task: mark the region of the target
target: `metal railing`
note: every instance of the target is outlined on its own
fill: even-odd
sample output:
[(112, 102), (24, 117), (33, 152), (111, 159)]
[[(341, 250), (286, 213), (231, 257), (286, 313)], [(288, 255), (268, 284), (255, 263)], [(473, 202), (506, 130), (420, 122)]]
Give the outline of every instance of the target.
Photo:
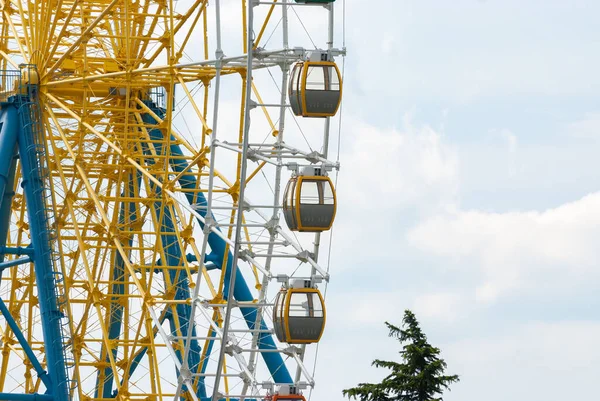
[(23, 88), (20, 70), (0, 70), (0, 103), (9, 101), (9, 98), (22, 91)]

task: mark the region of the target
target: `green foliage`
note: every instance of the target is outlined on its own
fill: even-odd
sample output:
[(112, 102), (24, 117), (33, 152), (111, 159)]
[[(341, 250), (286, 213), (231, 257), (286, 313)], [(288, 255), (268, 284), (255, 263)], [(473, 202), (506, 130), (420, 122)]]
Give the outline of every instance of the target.
[(402, 328), (397, 327), (385, 321), (385, 323), (389, 330), (389, 336), (396, 338), (403, 344), (403, 349), (399, 352), (404, 363), (379, 360), (373, 361), (372, 365), (378, 368), (385, 368), (391, 370), (390, 374), (384, 378), (382, 382), (377, 384), (367, 383), (359, 383), (357, 387), (343, 390), (343, 395), (351, 399), (356, 399), (362, 401), (442, 401), (441, 395), (444, 389), (449, 389), (449, 385), (460, 380), (458, 375), (447, 376), (443, 374), (447, 366), (443, 359), (439, 358), (440, 349), (429, 344), (425, 335), (422, 331), (415, 316), (410, 310), (405, 310)]

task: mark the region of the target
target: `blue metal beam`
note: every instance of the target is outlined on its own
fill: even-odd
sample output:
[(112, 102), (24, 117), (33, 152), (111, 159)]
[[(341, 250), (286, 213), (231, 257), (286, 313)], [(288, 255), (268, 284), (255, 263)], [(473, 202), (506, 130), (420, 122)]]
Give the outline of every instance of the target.
[[(216, 234), (211, 232), (208, 236), (208, 243), (211, 249), (210, 261), (221, 268), (223, 267), (224, 256), (228, 253), (226, 270), (224, 294), (226, 295), (233, 264), (232, 262), (233, 256), (230, 252), (226, 252), (226, 243)], [(273, 378), (276, 383), (294, 383), (280, 354), (275, 352), (262, 352), (261, 354)], [(197, 183), (195, 176), (191, 174), (183, 174), (179, 181), (180, 186), (187, 190), (185, 194), (190, 204), (198, 204), (206, 208), (199, 208), (198, 212), (202, 217), (206, 217), (206, 210), (207, 202)], [(175, 172), (179, 173), (188, 167), (181, 149), (174, 137), (171, 138), (169, 163)], [(253, 301), (254, 298), (246, 282), (241, 274), (236, 274), (236, 278), (234, 290), (234, 298), (238, 301)], [(255, 328), (257, 316), (257, 309), (240, 307), (241, 312), (245, 319), (246, 323), (251, 330)], [(258, 348), (264, 350), (272, 350), (276, 348), (272, 335), (265, 333), (260, 333), (258, 340)], [(162, 118), (165, 114), (165, 110), (157, 107), (150, 100), (144, 103), (158, 116)], [(150, 131), (151, 139), (158, 140), (163, 140), (163, 132), (157, 129)], [(151, 115), (146, 113), (142, 116), (145, 123), (157, 124), (157, 122)], [(268, 330), (266, 324), (262, 318), (258, 326), (262, 330)], [(198, 221), (203, 229), (204, 224), (199, 220)], [(212, 347), (212, 341), (208, 344)]]
[[(112, 340), (119, 338), (121, 334), (123, 312), (124, 306), (122, 305), (120, 295), (124, 294), (125, 284), (125, 261), (120, 253), (116, 251), (111, 277), (113, 283), (111, 287), (111, 298), (108, 328), (109, 339)], [(109, 398), (113, 396), (113, 386), (114, 374), (111, 367), (109, 366), (103, 370), (104, 374), (104, 382), (100, 383), (101, 375), (99, 370), (98, 374), (96, 389), (96, 398)], [(122, 202), (120, 207), (119, 216), (119, 225), (129, 224), (137, 218), (135, 202)], [(130, 173), (122, 197), (129, 198), (133, 197), (141, 181), (141, 173), (140, 172)], [(105, 355), (104, 360), (109, 363), (110, 359), (104, 344), (102, 346), (101, 355)], [(131, 234), (127, 240), (126, 249), (131, 247), (133, 240)], [(118, 349), (114, 348), (112, 351), (113, 358), (117, 360)]]
[(3, 300), (0, 298), (0, 312), (4, 317), (7, 323), (15, 335), (27, 357), (30, 361), (38, 376), (42, 381), (48, 390), (53, 387), (50, 378), (37, 359), (34, 353), (18, 325), (10, 313)]
[(24, 247), (8, 247), (2, 246), (4, 247), (0, 247), (0, 253), (3, 254), (10, 254), (19, 256), (24, 255), (32, 255), (34, 254), (34, 250), (32, 246)]
[[(184, 266), (184, 259), (175, 230), (175, 218), (169, 205), (162, 202), (154, 202), (155, 213), (160, 222), (158, 227), (161, 233), (161, 242), (165, 260), (160, 259), (163, 266), (175, 266), (180, 267)], [(188, 300), (191, 296), (187, 277), (182, 269), (167, 269), (169, 280), (165, 276), (165, 282), (169, 281), (175, 289), (174, 300)], [(177, 325), (174, 317), (167, 314), (172, 334), (176, 336), (186, 336), (191, 319), (191, 305), (179, 304), (175, 308), (179, 325)], [(197, 371), (200, 363), (201, 348), (197, 339), (192, 339), (187, 363), (189, 369), (193, 372)], [(198, 383), (197, 394), (199, 398), (207, 397), (204, 382), (201, 378)], [(162, 138), (162, 132), (158, 129), (152, 129), (149, 133), (150, 139)], [(162, 190), (151, 183), (151, 190), (155, 192), (157, 197), (162, 196)], [(155, 144), (155, 150), (158, 155), (162, 155), (165, 151), (161, 144)], [(183, 362), (183, 355), (181, 350), (175, 350), (179, 358)], [(196, 329), (192, 326), (192, 337), (196, 337)], [(148, 148), (144, 148), (144, 154), (151, 156)], [(147, 163), (154, 164), (150, 156)], [(145, 118), (150, 117), (145, 114)]]
[(16, 151), (18, 132), (18, 116), (16, 116), (16, 109), (10, 107), (8, 108), (14, 109), (13, 112), (2, 113), (0, 117), (0, 131), (2, 135), (0, 137), (0, 159), (3, 163), (0, 163), (0, 199), (4, 202), (5, 191), (12, 191), (14, 183), (14, 169), (12, 179), (11, 178), (11, 168), (13, 164)]
[[(155, 212), (158, 218), (161, 218), (160, 232), (165, 233), (161, 235), (162, 248), (165, 254), (166, 262), (163, 266), (183, 266), (183, 261), (180, 248), (174, 226), (175, 220), (169, 206), (159, 202), (155, 202)], [(175, 307), (179, 323), (178, 325), (172, 315), (169, 319), (171, 332), (176, 336), (186, 336), (191, 318), (191, 305), (183, 304), (179, 304)], [(167, 269), (171, 284), (176, 290), (174, 300), (185, 300), (191, 298), (189, 287), (188, 277), (182, 269)], [(193, 372), (197, 370), (200, 363), (200, 358), (201, 348), (197, 340), (193, 339), (190, 347), (190, 351), (188, 357), (188, 367)], [(199, 381), (197, 393), (199, 398), (206, 396), (204, 381)], [(180, 360), (183, 361), (183, 355), (181, 350), (177, 349), (176, 352)], [(192, 326), (192, 337), (196, 337), (196, 329)], [(156, 188), (157, 196), (160, 196), (161, 190)]]
[(0, 401), (54, 401), (54, 397), (50, 395), (44, 394), (40, 394), (36, 393), (32, 394), (7, 393), (0, 393)]
[(26, 257), (8, 261), (6, 262), (0, 262), (0, 273), (5, 269), (27, 263), (31, 263), (32, 261), (31, 257), (27, 256)]
[(69, 397), (67, 369), (63, 345), (65, 340), (62, 336), (61, 320), (63, 316), (59, 308), (59, 302), (56, 290), (56, 273), (53, 266), (52, 257), (51, 239), (47, 220), (49, 211), (46, 206), (43, 173), (40, 164), (40, 153), (44, 151), (43, 145), (36, 142), (42, 140), (43, 134), (41, 125), (39, 105), (26, 98), (22, 98), (18, 110), (14, 107), (3, 107), (0, 113), (7, 114), (6, 118), (18, 126), (18, 143), (22, 172), (22, 185), (25, 196), (32, 245), (35, 250), (33, 256), (43, 334), (48, 372), (51, 378), (52, 386), (49, 391), (53, 396), (55, 401), (68, 401)]
[[(2, 186), (2, 197), (0, 197), (0, 247), (5, 248), (10, 224), (12, 200), (15, 194), (14, 189), (17, 162), (16, 153), (16, 146), (17, 130), (12, 129), (6, 132), (2, 129), (7, 122), (7, 128), (9, 128), (9, 121), (0, 121), (0, 160), (7, 160), (6, 157), (10, 157), (11, 163), (0, 163), (0, 171)], [(4, 261), (5, 254), (0, 252), (0, 261)], [(9, 165), (8, 173), (6, 173), (6, 165)], [(2, 270), (0, 270), (0, 279), (2, 276)], [(12, 147), (12, 153), (8, 152)]]

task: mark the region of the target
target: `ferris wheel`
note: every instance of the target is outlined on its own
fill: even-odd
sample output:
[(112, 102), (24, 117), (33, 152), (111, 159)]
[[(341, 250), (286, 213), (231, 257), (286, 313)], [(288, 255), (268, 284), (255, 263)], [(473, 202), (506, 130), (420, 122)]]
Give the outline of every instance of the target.
[(326, 327), (325, 289), (330, 277), (327, 251), (337, 206), (334, 178), (339, 168), (339, 157), (332, 156), (329, 145), (339, 139), (343, 68), (336, 63), (346, 55), (334, 39), (335, 10), (343, 5), (331, 0), (113, 0), (0, 0), (0, 400), (49, 401), (117, 399), (150, 401), (170, 399), (205, 400), (237, 399), (304, 400), (316, 383), (314, 373), (319, 341)]

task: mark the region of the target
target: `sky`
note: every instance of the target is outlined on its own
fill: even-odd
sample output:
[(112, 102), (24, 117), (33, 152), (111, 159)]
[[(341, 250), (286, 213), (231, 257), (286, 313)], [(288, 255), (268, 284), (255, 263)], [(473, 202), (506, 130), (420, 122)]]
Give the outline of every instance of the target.
[(398, 359), (399, 343), (387, 336), (384, 320), (399, 325), (405, 308), (414, 311), (431, 343), (440, 348), (450, 374), (460, 374), (460, 381), (444, 394), (445, 401), (561, 401), (567, 399), (593, 399), (600, 368), (599, 268), (600, 252), (595, 240), (600, 234), (600, 52), (600, 32), (597, 26), (600, 3), (594, 1), (482, 0), (433, 1), (383, 0), (368, 3), (346, 0), (347, 48), (342, 116), (341, 167), (337, 189), (339, 205), (332, 241), (331, 280), (327, 292), (328, 323), (319, 347), (314, 400), (342, 400), (341, 390), (365, 381), (378, 382), (387, 372), (370, 366), (372, 359)]

